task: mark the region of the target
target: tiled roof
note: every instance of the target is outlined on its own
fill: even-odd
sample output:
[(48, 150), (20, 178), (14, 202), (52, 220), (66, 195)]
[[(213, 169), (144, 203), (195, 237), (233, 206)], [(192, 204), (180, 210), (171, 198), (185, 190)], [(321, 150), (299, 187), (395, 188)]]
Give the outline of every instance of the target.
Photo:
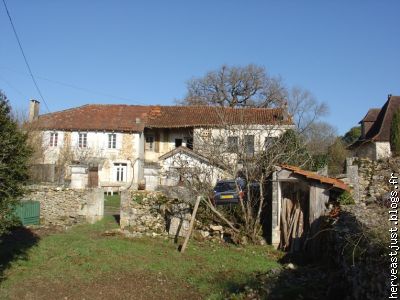
[(292, 125), (291, 119), (284, 116), (284, 111), (280, 109), (252, 108), (235, 108), (208, 106), (164, 106), (160, 108), (160, 113), (154, 117), (150, 117), (147, 122), (146, 127), (162, 128), (181, 127), (217, 126), (226, 124), (230, 125), (245, 124), (253, 124), (268, 125), (273, 124)]
[(89, 130), (130, 131), (142, 131), (144, 127), (143, 121), (151, 108), (144, 106), (116, 105), (85, 105), (80, 107), (43, 115), (40, 115), (37, 121), (35, 122), (38, 128), (52, 130)]
[(375, 119), (375, 122), (367, 133), (365, 137), (361, 142), (370, 140), (375, 141), (379, 141), (386, 142), (390, 141), (390, 132), (392, 119), (394, 114), (396, 110), (400, 109), (400, 96), (390, 96), (390, 97), (379, 112)]
[(319, 182), (322, 183), (331, 185), (336, 188), (343, 190), (349, 191), (349, 188), (347, 184), (346, 184), (342, 181), (338, 179), (320, 175), (314, 172), (303, 170), (297, 167), (289, 165), (281, 165), (282, 168), (291, 171), (296, 174), (306, 177), (308, 179), (314, 180)]
[(377, 118), (381, 109), (377, 108), (372, 108), (374, 109), (370, 109), (366, 115), (359, 123), (366, 122), (372, 122), (376, 121)]
[(92, 104), (48, 114), (40, 115), (36, 122), (37, 128), (51, 130), (96, 130), (119, 131), (142, 131), (144, 127), (161, 128), (171, 128), (205, 126), (217, 126), (225, 124), (233, 125), (236, 124), (255, 124), (268, 125), (273, 124), (292, 125), (290, 118), (286, 117), (282, 109), (250, 108), (231, 108), (200, 106), (147, 106), (125, 105), (100, 105)]

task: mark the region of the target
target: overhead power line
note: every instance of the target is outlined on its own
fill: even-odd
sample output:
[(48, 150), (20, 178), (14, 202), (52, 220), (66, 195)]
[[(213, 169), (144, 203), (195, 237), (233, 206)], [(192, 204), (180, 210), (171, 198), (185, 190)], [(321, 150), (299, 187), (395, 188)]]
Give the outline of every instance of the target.
[(33, 74), (25, 54), (21, 43), (16, 30), (10, 14), (5, 0), (3, 0), (3, 3), (10, 22), (15, 36), (17, 41), (23, 57), (26, 65), (28, 69), (30, 75), (38, 93), (48, 112), (50, 112), (49, 108), (38, 85)]
[[(34, 76), (39, 80), (43, 80), (52, 83), (70, 88), (82, 91), (91, 94), (95, 94), (107, 97), (119, 99), (140, 105), (148, 105), (145, 103), (141, 102), (125, 97), (107, 93), (89, 88), (79, 86), (75, 84), (69, 83), (62, 81), (57, 80), (48, 78), (38, 75)], [(22, 72), (12, 68), (1, 65), (0, 64), (0, 69), (6, 69), (8, 70), (24, 76), (29, 76), (29, 74), (25, 72)]]

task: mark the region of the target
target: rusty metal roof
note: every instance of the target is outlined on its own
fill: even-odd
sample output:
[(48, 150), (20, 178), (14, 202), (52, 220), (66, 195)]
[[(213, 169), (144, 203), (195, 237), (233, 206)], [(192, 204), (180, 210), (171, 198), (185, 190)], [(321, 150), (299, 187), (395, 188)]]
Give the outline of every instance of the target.
[(349, 191), (350, 190), (349, 186), (342, 181), (338, 179), (320, 175), (314, 172), (303, 170), (301, 168), (289, 165), (284, 164), (279, 167), (291, 171), (296, 174), (306, 177), (308, 179), (314, 180), (319, 182), (322, 183), (331, 185), (336, 188), (343, 190)]

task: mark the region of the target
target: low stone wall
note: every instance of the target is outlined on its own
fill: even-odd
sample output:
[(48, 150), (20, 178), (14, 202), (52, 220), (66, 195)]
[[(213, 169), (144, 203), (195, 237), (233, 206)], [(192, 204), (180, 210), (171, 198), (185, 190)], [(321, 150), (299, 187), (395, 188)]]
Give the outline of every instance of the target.
[(27, 192), (22, 200), (34, 200), (40, 202), (40, 216), (42, 224), (65, 225), (69, 225), (81, 222), (88, 222), (92, 223), (102, 218), (104, 213), (104, 191), (101, 189), (89, 189), (77, 190), (66, 188), (47, 186), (42, 186), (32, 186), (28, 187)]
[(384, 194), (390, 191), (390, 187), (388, 181), (392, 172), (398, 173), (400, 169), (400, 158), (391, 158), (388, 159), (373, 161), (366, 159), (361, 159), (357, 161), (359, 172), (360, 196), (360, 202), (368, 201), (366, 202), (373, 202), (380, 199)]
[(181, 236), (185, 234), (185, 229), (187, 229), (191, 211), (190, 205), (179, 200), (169, 199), (161, 193), (157, 192), (133, 191), (123, 191), (121, 194), (121, 201), (120, 224), (121, 229), (133, 236), (151, 235), (153, 236), (158, 235), (177, 234)]
[(400, 158), (391, 158), (374, 161), (369, 159), (351, 158), (347, 158), (347, 172), (342, 179), (352, 187), (352, 192), (356, 203), (364, 203), (369, 204), (381, 200), (383, 196), (390, 191), (390, 187), (388, 181), (392, 172), (396, 172), (398, 173), (400, 169)]
[[(128, 237), (155, 236), (185, 237), (188, 232), (193, 205), (190, 197), (184, 198), (175, 198), (176, 193), (168, 193), (171, 197), (167, 197), (163, 192), (133, 191), (122, 191), (121, 196), (120, 227), (123, 234)], [(208, 240), (217, 242), (221, 242), (225, 240), (243, 244), (248, 243), (246, 239), (232, 241), (232, 236), (233, 232), (228, 228), (223, 227), (216, 222), (200, 207), (197, 213), (192, 238), (199, 240)], [(180, 200), (182, 199), (188, 199), (188, 201)]]

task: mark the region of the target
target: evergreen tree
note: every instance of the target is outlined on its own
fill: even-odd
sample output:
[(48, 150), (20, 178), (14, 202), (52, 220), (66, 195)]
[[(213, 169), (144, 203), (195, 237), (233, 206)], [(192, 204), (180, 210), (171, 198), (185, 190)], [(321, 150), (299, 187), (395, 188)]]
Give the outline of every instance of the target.
[(15, 218), (13, 214), (14, 209), (19, 197), (23, 194), (23, 186), (24, 182), (27, 178), (28, 170), (28, 166), (27, 162), (31, 153), (30, 149), (27, 145), (27, 136), (19, 129), (17, 122), (11, 117), (11, 110), (6, 96), (0, 89), (0, 236), (6, 232), (9, 228), (15, 224)]
[(345, 144), (349, 145), (353, 143), (359, 139), (361, 135), (361, 126), (355, 126), (357, 127), (352, 127), (344, 136), (342, 139)]
[(400, 109), (399, 109), (394, 113), (391, 125), (391, 131), (390, 140), (392, 154), (396, 156), (400, 155)]

